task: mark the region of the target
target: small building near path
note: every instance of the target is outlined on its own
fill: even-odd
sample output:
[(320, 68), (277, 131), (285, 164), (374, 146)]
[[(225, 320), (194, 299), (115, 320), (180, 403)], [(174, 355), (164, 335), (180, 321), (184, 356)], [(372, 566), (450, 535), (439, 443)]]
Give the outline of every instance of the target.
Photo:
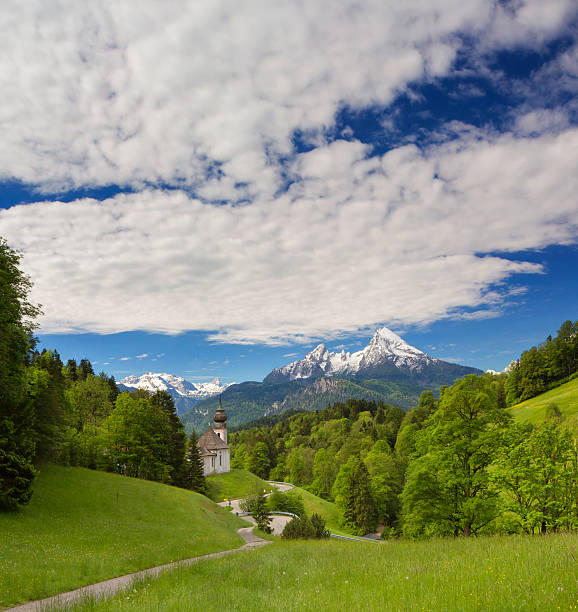
[(197, 445), (199, 449), (203, 462), (203, 472), (205, 476), (230, 472), (230, 448), (227, 443), (227, 429), (226, 424), (227, 416), (224, 410), (220, 398), (218, 408), (214, 416), (214, 423), (213, 427), (209, 426), (207, 430), (199, 437)]

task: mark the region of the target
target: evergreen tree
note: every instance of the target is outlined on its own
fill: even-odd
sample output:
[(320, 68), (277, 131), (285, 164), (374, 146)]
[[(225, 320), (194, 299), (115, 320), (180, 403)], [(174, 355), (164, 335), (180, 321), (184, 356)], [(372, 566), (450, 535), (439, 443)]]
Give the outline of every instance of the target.
[[(44, 349), (33, 361), (32, 367), (41, 370), (43, 375), (41, 384), (37, 384), (33, 399), (35, 416), (36, 450), (35, 458), (37, 462), (56, 459), (63, 440), (63, 433), (65, 422), (65, 379), (63, 373), (63, 364), (57, 351)], [(40, 383), (42, 373), (38, 372), (37, 382)]]
[(75, 359), (69, 359), (65, 367), (63, 372), (66, 379), (69, 383), (77, 382), (75, 381), (78, 380), (78, 367)]
[(369, 474), (364, 463), (359, 460), (356, 464), (348, 484), (345, 495), (344, 506), (344, 521), (345, 525), (355, 530), (358, 534), (363, 535), (371, 532), (376, 528), (377, 516), (375, 505), (371, 492)]
[(165, 442), (165, 458), (164, 462), (171, 467), (171, 474), (170, 483), (178, 486), (187, 487), (187, 468), (185, 462), (187, 439), (182, 422), (177, 414), (172, 396), (168, 392), (159, 390), (150, 397), (150, 401), (153, 405), (158, 407), (165, 414), (168, 424), (168, 436)]
[(0, 238), (0, 508), (13, 509), (29, 502), (32, 492), (32, 484), (35, 472), (32, 463), (35, 451), (34, 416), (33, 404), (27, 393), (27, 374), (26, 367), (29, 353), (34, 347), (32, 319), (39, 314), (39, 310), (28, 302), (28, 295), (31, 285), (30, 280), (19, 269), (20, 255), (10, 248), (4, 240)]
[(77, 371), (77, 375), (79, 380), (84, 380), (90, 375), (94, 375), (94, 371), (91, 362), (87, 359), (82, 359), (78, 367)]
[(195, 431), (193, 429), (188, 440), (186, 483), (187, 487), (206, 496), (207, 490), (206, 480), (204, 476), (203, 461), (197, 444), (198, 442), (198, 438)]
[(266, 533), (271, 533), (271, 529), (270, 524), (271, 520), (267, 506), (267, 500), (265, 494), (261, 491), (259, 491), (255, 499), (250, 512), (251, 517), (255, 520), (258, 529)]

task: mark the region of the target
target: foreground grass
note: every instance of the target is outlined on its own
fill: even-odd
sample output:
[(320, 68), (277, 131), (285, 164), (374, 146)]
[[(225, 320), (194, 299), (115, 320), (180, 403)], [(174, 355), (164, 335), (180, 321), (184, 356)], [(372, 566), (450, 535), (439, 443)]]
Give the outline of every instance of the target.
[(74, 610), (160, 610), (165, 611), (233, 609), (243, 611), (277, 610), (282, 611), (341, 610), (449, 611), (572, 610), (578, 606), (576, 566), (578, 553), (578, 535), (553, 535), (547, 537), (516, 536), (418, 542), (389, 542), (374, 546), (349, 542), (325, 541), (277, 542), (265, 548), (207, 562), (165, 574), (155, 581), (143, 582), (107, 601), (102, 602), (87, 601)]
[(570, 426), (574, 426), (578, 425), (578, 378), (577, 378), (545, 393), (514, 406), (510, 410), (515, 420), (521, 422), (526, 420), (535, 424), (543, 422), (547, 419), (547, 410), (549, 405), (554, 404), (559, 408), (564, 418), (564, 422)]
[(244, 497), (258, 489), (268, 491), (272, 491), (275, 489), (265, 481), (247, 470), (239, 469), (232, 469), (229, 473), (214, 475), (207, 478), (208, 495), (214, 502), (220, 502), (229, 499), (239, 499)]
[(219, 508), (204, 497), (192, 492), (160, 484), (79, 468), (48, 466), (42, 468), (35, 484), (31, 503), (19, 513), (0, 513), (0, 607), (48, 596), (113, 577), (172, 561), (240, 546), (242, 541), (235, 531), (246, 523)]

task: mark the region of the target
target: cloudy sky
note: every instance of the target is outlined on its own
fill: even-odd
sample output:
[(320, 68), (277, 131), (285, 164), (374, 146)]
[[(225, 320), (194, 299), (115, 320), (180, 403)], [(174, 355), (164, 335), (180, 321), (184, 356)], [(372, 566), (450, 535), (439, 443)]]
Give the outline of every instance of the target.
[(355, 350), (382, 324), (434, 356), (479, 367), (501, 369), (522, 350), (556, 332), (563, 320), (577, 318), (578, 148), (578, 10), (575, 0), (403, 0), (211, 1), (104, 0), (5, 0), (0, 8), (0, 138), (0, 235), (23, 254), (23, 266), (34, 282), (32, 298), (43, 305), (39, 334), (42, 346), (59, 349), (64, 359), (87, 357), (117, 377), (151, 370), (172, 372), (196, 381), (219, 375), (225, 380), (260, 379), (271, 369), (304, 354), (318, 340)]

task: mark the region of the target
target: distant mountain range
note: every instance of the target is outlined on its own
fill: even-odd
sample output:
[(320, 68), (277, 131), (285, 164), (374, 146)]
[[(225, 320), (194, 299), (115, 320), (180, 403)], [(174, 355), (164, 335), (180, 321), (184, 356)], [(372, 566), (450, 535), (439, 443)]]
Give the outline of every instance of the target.
[[(329, 352), (324, 344), (320, 344), (302, 359), (273, 370), (262, 382), (248, 382), (231, 385), (222, 392), (223, 405), (229, 417), (228, 424), (233, 427), (261, 417), (290, 410), (313, 410), (325, 408), (328, 404), (353, 398), (359, 399), (380, 400), (408, 409), (416, 404), (422, 391), (426, 389), (437, 391), (441, 385), (451, 385), (456, 379), (468, 374), (482, 374), (481, 370), (436, 359), (407, 343), (400, 337), (387, 328), (381, 328), (376, 332), (367, 346), (361, 350), (353, 353), (343, 351), (339, 353)], [(214, 396), (200, 401), (181, 417), (187, 429), (195, 428), (199, 430), (205, 427), (218, 405), (218, 400)]]
[(126, 377), (117, 383), (119, 391), (132, 391), (140, 388), (154, 394), (158, 390), (166, 391), (173, 397), (178, 414), (188, 411), (200, 401), (222, 393), (232, 384), (221, 384), (219, 378), (207, 383), (193, 383), (181, 377), (166, 373), (154, 373), (150, 372), (137, 376), (133, 375)]

